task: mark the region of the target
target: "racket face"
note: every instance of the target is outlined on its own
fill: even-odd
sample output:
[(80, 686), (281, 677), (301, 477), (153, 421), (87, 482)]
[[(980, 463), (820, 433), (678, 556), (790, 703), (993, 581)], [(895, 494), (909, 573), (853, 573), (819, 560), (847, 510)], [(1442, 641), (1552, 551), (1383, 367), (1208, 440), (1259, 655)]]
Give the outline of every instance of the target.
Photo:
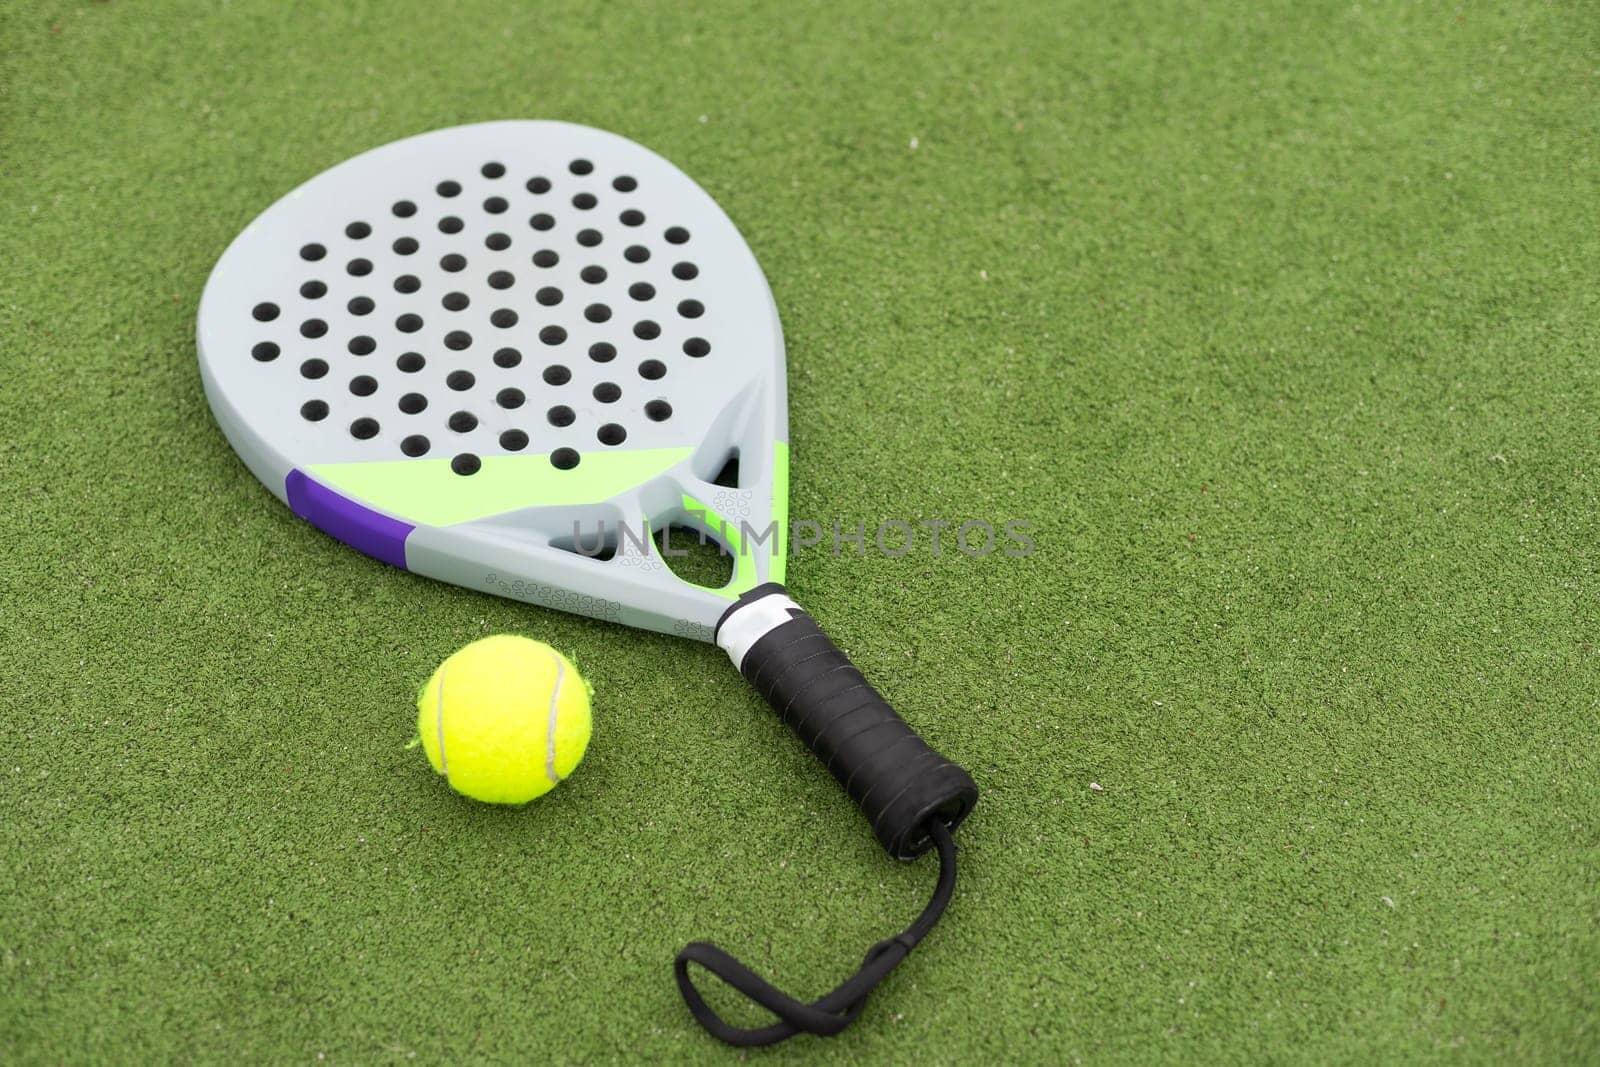
[[(787, 431), (782, 332), (770, 291), (751, 250), (712, 198), (672, 164), (630, 140), (599, 130), (559, 122), (506, 121), (435, 131), (369, 151), (314, 177), (262, 213), (227, 249), (212, 272), (200, 305), (196, 337), (204, 389), (219, 425), (251, 471), (300, 516), (375, 558), (439, 579), (532, 603), (704, 640), (729, 601), (764, 581), (783, 579), (787, 501)], [(677, 578), (649, 534), (672, 525), (705, 531), (733, 553), (733, 578), (716, 591)], [(738, 484), (717, 475), (736, 457)]]

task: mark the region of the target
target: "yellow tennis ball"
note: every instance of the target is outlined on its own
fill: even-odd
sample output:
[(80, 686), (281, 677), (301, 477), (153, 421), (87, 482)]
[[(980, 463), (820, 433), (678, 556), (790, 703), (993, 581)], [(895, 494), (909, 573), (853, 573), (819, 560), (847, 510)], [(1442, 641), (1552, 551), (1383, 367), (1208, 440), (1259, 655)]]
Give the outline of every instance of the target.
[(447, 658), (418, 693), (418, 729), (428, 760), (457, 792), (480, 801), (502, 804), (523, 804), (549, 791), (574, 770), (584, 754), (591, 732), (590, 688), (570, 661), (545, 643), (514, 635), (497, 635), (474, 641)]

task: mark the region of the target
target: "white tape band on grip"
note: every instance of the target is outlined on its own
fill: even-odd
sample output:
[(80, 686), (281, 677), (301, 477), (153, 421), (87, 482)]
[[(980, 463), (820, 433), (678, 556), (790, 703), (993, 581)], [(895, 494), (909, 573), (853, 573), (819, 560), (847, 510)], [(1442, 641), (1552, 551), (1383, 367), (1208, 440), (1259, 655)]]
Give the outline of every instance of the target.
[(722, 621), (716, 636), (716, 644), (727, 652), (736, 669), (741, 669), (744, 658), (757, 641), (774, 629), (791, 620), (793, 612), (802, 610), (791, 598), (781, 593), (773, 592), (736, 609)]

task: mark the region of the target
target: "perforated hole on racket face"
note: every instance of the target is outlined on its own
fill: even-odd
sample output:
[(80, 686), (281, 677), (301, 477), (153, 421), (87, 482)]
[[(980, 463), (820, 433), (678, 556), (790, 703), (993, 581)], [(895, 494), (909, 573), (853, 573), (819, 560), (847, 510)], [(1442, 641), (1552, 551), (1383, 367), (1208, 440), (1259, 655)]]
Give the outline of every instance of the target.
[[(782, 337), (775, 308), (754, 256), (715, 201), (673, 165), (631, 141), (603, 131), (553, 122), (501, 122), (437, 131), (367, 152), (306, 182), (257, 218), (224, 253), (207, 286), (197, 325), (202, 374), (218, 422), (253, 472), (301, 514), (372, 555), (462, 584), (700, 638), (730, 597), (782, 570), (781, 554), (747, 536), (781, 519), (786, 471)], [(678, 580), (632, 532), (677, 523), (709, 526), (742, 557), (730, 586), (710, 594)], [(739, 485), (711, 484), (731, 457), (739, 460)], [(585, 535), (610, 542), (597, 556), (573, 551)]]

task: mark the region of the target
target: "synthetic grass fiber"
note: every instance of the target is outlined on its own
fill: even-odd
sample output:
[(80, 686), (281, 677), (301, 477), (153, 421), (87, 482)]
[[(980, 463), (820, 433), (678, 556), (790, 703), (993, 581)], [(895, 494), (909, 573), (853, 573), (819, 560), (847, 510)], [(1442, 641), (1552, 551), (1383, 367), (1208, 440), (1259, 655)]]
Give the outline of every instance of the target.
[[(790, 560), (789, 586), (930, 742), (972, 770), (985, 795), (958, 837), (964, 871), (950, 915), (837, 1041), (798, 1040), (760, 1056), (773, 1063), (1596, 1062), (1600, 1048), (1600, 751), (1597, 747), (1600, 405), (1600, 23), (1585, 3), (831, 3), (22, 3), (0, 8), (0, 1055), (6, 1063), (177, 1061), (286, 1063), (732, 1061), (683, 1010), (668, 965), (686, 940), (713, 938), (792, 991), (820, 994), (919, 909), (934, 869), (887, 860), (847, 798), (712, 647), (609, 626), (419, 579), (356, 554), (293, 516), (249, 475), (211, 421), (192, 343), (197, 300), (212, 263), (244, 224), (291, 187), (361, 150), (435, 127), (506, 117), (560, 118), (612, 129), (665, 154), (710, 191), (739, 224), (773, 284), (788, 339), (795, 518), (1031, 522), (1029, 557), (803, 551)], [(575, 777), (527, 810), (497, 810), (453, 797), (408, 743), (417, 687), (454, 648), (502, 630), (538, 636), (572, 656), (596, 687), (594, 742)]]

